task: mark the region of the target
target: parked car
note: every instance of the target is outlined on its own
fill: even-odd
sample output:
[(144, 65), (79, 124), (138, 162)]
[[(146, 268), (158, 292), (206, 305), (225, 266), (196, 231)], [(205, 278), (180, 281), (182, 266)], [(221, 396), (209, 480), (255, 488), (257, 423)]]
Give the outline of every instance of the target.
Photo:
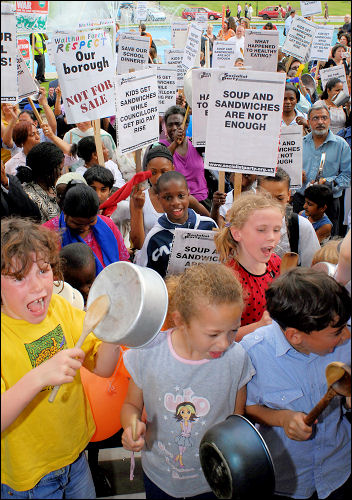
[[(270, 19), (277, 19), (279, 15), (279, 6), (269, 6), (258, 12), (258, 17), (262, 17), (262, 18), (267, 20)], [(286, 11), (285, 9), (281, 7), (281, 12), (283, 20), (285, 17)]]
[(208, 19), (211, 20), (216, 20), (222, 18), (222, 14), (218, 12), (209, 10), (208, 8), (188, 8), (183, 10), (181, 16), (183, 16), (181, 17), (190, 21), (195, 19), (195, 14), (199, 12), (200, 13), (204, 13), (205, 11), (208, 15)]
[(164, 21), (166, 20), (166, 16), (165, 13), (156, 8), (147, 8), (147, 20), (156, 21)]

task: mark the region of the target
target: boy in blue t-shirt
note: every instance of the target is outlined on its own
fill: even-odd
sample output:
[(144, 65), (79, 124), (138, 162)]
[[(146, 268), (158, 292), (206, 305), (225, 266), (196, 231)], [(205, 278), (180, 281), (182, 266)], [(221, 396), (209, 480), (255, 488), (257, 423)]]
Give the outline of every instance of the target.
[(300, 214), (311, 222), (321, 245), (324, 243), (330, 238), (332, 227), (332, 223), (325, 213), (325, 212), (331, 204), (333, 200), (332, 190), (327, 186), (323, 184), (314, 184), (305, 189), (304, 195), (305, 199), (304, 210)]
[(325, 394), (328, 390), (325, 372), (327, 365), (334, 361), (350, 364), (350, 332), (346, 325), (350, 315), (350, 296), (346, 289), (325, 273), (308, 268), (298, 267), (283, 274), (271, 283), (265, 294), (268, 311), (272, 319), (272, 324), (260, 328), (244, 337), (240, 343), (249, 354), (256, 373), (247, 386), (246, 412), (253, 421), (259, 424), (258, 428), (270, 450), (275, 470), (275, 499), (299, 498), (303, 499), (320, 498), (342, 499), (347, 497), (347, 492), (351, 486), (351, 451), (350, 447), (351, 427), (346, 414), (351, 408), (351, 398), (335, 396), (311, 427), (305, 423), (305, 417)]

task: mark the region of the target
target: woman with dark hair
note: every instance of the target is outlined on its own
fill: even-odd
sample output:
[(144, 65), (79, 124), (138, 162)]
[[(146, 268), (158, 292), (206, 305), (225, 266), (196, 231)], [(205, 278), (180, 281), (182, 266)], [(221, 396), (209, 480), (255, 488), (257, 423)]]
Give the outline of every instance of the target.
[(45, 142), (35, 145), (28, 154), (26, 160), (26, 164), (31, 175), (31, 179), (23, 185), (24, 190), (28, 195), (38, 206), (41, 216), (41, 223), (45, 222), (59, 214), (60, 210), (57, 200), (55, 185), (61, 174), (64, 162), (64, 155), (60, 149), (52, 143)]
[(307, 120), (305, 115), (296, 109), (296, 105), (300, 100), (300, 92), (293, 84), (287, 83), (285, 86), (284, 100), (283, 104), (282, 125), (283, 126), (298, 125), (296, 124), (307, 126)]
[(18, 167), (24, 167), (26, 164), (26, 157), (30, 150), (36, 145), (40, 143), (40, 137), (37, 129), (34, 124), (27, 121), (19, 121), (14, 127), (12, 136), (13, 140), (17, 147), (23, 148), (19, 152), (6, 162), (5, 166), (6, 174), (16, 175)]
[(229, 20), (230, 18), (224, 20), (223, 27), (219, 32), (217, 36), (217, 40), (219, 40), (226, 41), (235, 36), (235, 30), (231, 28), (230, 27)]
[(48, 221), (44, 225), (49, 228), (61, 232), (61, 245), (65, 246), (71, 243), (79, 242), (87, 244), (94, 252), (96, 264), (96, 275), (105, 267), (113, 262), (129, 260), (129, 255), (120, 232), (110, 218), (98, 214), (99, 206), (99, 199), (95, 191), (90, 187), (80, 182), (76, 184), (74, 180), (68, 184), (66, 193), (63, 202), (63, 208), (61, 214)]
[(336, 78), (330, 78), (327, 82), (324, 90), (320, 97), (321, 101), (322, 99), (328, 107), (330, 112), (330, 130), (335, 134), (340, 130), (345, 127), (347, 117), (347, 113), (346, 109), (342, 106), (336, 106), (334, 102), (334, 98), (343, 90), (343, 84), (340, 79)]
[(350, 68), (349, 64), (351, 64), (346, 60), (345, 53), (349, 58), (350, 56), (347, 51), (345, 45), (341, 44), (342, 43), (337, 43), (331, 50), (331, 56), (325, 64), (324, 67), (325, 69), (330, 67), (333, 66), (344, 65), (346, 74), (347, 76), (350, 72)]
[(347, 51), (351, 50), (350, 49), (351, 41), (351, 37), (350, 33), (344, 31), (340, 31), (337, 36), (338, 40), (339, 43), (345, 46)]

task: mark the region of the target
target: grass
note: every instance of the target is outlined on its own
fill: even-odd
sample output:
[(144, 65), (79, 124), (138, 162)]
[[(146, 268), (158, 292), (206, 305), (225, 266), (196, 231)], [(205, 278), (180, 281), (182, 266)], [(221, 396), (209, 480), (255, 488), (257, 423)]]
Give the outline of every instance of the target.
[[(183, 9), (190, 7), (206, 7), (210, 9), (222, 13), (222, 5), (228, 6), (228, 2), (214, 1), (207, 1), (201, 0), (178, 4), (178, 2), (170, 1), (164, 1), (160, 2), (162, 8), (166, 9), (174, 15), (180, 16)], [(350, 12), (351, 6), (351, 1), (328, 1), (329, 16), (344, 16), (345, 14)], [(258, 6), (258, 12), (268, 6), (274, 5), (278, 5), (279, 2), (272, 1), (268, 1), (248, 2), (251, 3), (254, 10), (253, 15), (256, 16)], [(301, 13), (299, 1), (289, 2), (299, 16)], [(236, 15), (237, 11), (237, 2), (229, 3), (232, 15)], [(242, 13), (244, 16), (244, 2), (240, 2), (242, 9)], [(286, 8), (286, 2), (280, 2), (282, 7)], [(322, 8), (325, 9), (322, 1)]]

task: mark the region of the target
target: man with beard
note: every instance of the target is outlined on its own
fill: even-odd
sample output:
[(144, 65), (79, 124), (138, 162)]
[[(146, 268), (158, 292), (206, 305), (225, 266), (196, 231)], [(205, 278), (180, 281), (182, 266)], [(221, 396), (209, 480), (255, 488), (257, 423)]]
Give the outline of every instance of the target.
[[(351, 163), (350, 150), (346, 141), (332, 133), (329, 129), (330, 125), (330, 113), (328, 108), (324, 102), (318, 100), (310, 109), (308, 113), (308, 122), (311, 132), (303, 138), (303, 185), (295, 194), (293, 198), (293, 208), (297, 213), (303, 209), (304, 201), (304, 191), (306, 187), (316, 182), (330, 186), (333, 192), (333, 203), (326, 212), (333, 224), (331, 236), (337, 235), (340, 206), (340, 199), (344, 188), (350, 187), (351, 169)], [(322, 158), (322, 153), (325, 153), (325, 162), (320, 173), (319, 168)]]

